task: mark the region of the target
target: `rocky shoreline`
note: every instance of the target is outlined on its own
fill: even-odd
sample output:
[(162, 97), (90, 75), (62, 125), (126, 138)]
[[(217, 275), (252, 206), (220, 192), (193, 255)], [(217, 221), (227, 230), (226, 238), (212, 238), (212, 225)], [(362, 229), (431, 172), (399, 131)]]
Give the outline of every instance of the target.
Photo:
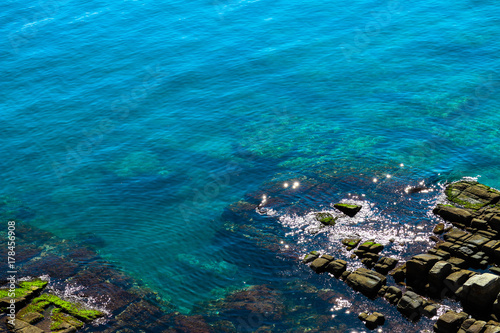
[[(346, 237), (333, 246), (335, 251), (313, 251), (298, 259), (274, 231), (267, 233), (257, 226), (246, 223), (257, 218), (267, 219), (265, 209), (273, 203), (286, 206), (286, 202), (271, 198), (266, 207), (261, 207), (259, 193), (233, 205), (227, 212), (235, 223), (217, 235), (222, 239), (230, 233), (254, 240), (268, 263), (277, 254), (287, 256), (296, 275), (297, 260), (301, 260), (320, 277), (306, 282), (305, 275), (317, 276), (304, 265), (304, 276), (288, 280), (285, 285), (255, 284), (232, 292), (219, 299), (196, 305), (190, 314), (179, 313), (176, 308), (164, 302), (153, 292), (111, 266), (90, 247), (58, 239), (51, 234), (19, 222), (19, 254), (20, 277), (25, 277), (18, 287), (33, 290), (19, 299), (16, 327), (8, 326), (6, 313), (1, 315), (0, 332), (139, 332), (185, 333), (236, 332), (347, 332), (350, 325), (344, 325), (342, 317), (333, 320), (328, 310), (349, 296), (349, 311), (356, 309), (360, 324), (370, 329), (387, 329), (393, 332), (413, 332), (419, 327), (431, 328), (432, 320), (435, 332), (500, 332), (500, 203), (500, 192), (473, 181), (461, 181), (447, 185), (445, 192), (448, 202), (437, 205), (433, 211), (438, 220), (430, 237), (433, 247), (404, 261), (391, 239), (383, 243), (366, 237)], [(320, 227), (333, 230), (345, 222), (342, 216), (354, 217), (364, 214), (361, 205), (345, 203), (333, 205), (340, 213), (323, 211), (313, 215)], [(82, 316), (70, 308), (92, 311), (93, 317)], [(321, 183), (308, 188), (325, 190), (325, 185)], [(392, 307), (399, 317), (389, 314)], [(246, 262), (245, 257), (238, 257), (238, 261)], [(284, 259), (277, 258), (276, 264)]]
[[(430, 237), (436, 244), (426, 253), (417, 255), (396, 267), (398, 260), (378, 255), (384, 248), (372, 240), (363, 242), (353, 253), (353, 257), (358, 257), (365, 266), (352, 271), (348, 270), (347, 263), (328, 254), (319, 255), (315, 250), (304, 257), (304, 263), (310, 263), (310, 268), (317, 273), (328, 273), (344, 281), (353, 289), (372, 299), (382, 296), (410, 321), (417, 321), (423, 316), (437, 319), (434, 325), (434, 331), (439, 333), (472, 332), (500, 332), (500, 234), (500, 192), (473, 181), (461, 181), (447, 185), (445, 193), (450, 204), (438, 204), (432, 212), (444, 219), (434, 229), (435, 236)], [(375, 312), (371, 314), (360, 313), (359, 317), (369, 329), (374, 329), (386, 322), (383, 314)], [(437, 317), (438, 310), (443, 308), (441, 301), (446, 298), (458, 301), (465, 311), (458, 312), (448, 311)], [(360, 240), (347, 239), (342, 242), (348, 246), (348, 250), (354, 249)], [(394, 286), (387, 286), (388, 279), (392, 280)]]

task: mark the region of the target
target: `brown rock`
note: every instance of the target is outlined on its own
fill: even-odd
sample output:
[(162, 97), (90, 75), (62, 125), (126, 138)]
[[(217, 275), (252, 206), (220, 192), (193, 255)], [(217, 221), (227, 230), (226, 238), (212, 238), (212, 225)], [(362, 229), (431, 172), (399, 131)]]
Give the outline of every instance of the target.
[(455, 294), (460, 287), (462, 287), (465, 282), (475, 273), (471, 271), (467, 270), (460, 270), (460, 271), (453, 273), (446, 277), (445, 281), (444, 279), (444, 284), (446, 288), (448, 288), (451, 292)]
[(433, 233), (438, 234), (442, 234), (444, 232), (445, 224), (443, 223), (439, 223), (434, 227), (433, 232)]
[(420, 317), (422, 310), (423, 303), (423, 299), (419, 295), (414, 292), (410, 291), (406, 291), (406, 293), (402, 296), (397, 305), (398, 311), (412, 320), (416, 320)]
[(332, 274), (336, 277), (338, 277), (342, 275), (346, 270), (347, 266), (347, 262), (339, 259), (340, 260), (335, 260), (330, 262), (326, 267), (326, 271)]
[(317, 273), (322, 273), (326, 271), (326, 268), (327, 266), (333, 259), (326, 258), (325, 259), (323, 255), (322, 257), (316, 259), (311, 263), (310, 268)]
[(439, 204), (433, 211), (433, 213), (440, 216), (447, 221), (454, 222), (462, 223), (463, 224), (468, 225), (472, 219), (472, 214), (467, 210), (460, 208), (451, 206), (441, 205)]
[(472, 308), (476, 311), (482, 309), (489, 309), (492, 305), (500, 291), (500, 277), (496, 275), (488, 273), (478, 274), (471, 277), (457, 290), (456, 294), (461, 300), (463, 305)]
[(415, 256), (410, 260), (406, 262), (406, 276), (407, 284), (413, 287), (419, 288), (424, 286), (427, 282), (427, 276), (429, 271), (433, 266), (437, 262), (442, 258), (434, 255), (428, 254), (423, 254)]
[(464, 321), (468, 316), (465, 312), (457, 313), (453, 311), (448, 311), (439, 317), (437, 321), (434, 326), (434, 331), (440, 333), (456, 333)]
[(375, 297), (382, 286), (386, 284), (386, 277), (383, 275), (374, 271), (363, 268), (359, 268), (347, 277), (346, 282), (349, 286), (355, 290), (360, 292), (369, 297)]

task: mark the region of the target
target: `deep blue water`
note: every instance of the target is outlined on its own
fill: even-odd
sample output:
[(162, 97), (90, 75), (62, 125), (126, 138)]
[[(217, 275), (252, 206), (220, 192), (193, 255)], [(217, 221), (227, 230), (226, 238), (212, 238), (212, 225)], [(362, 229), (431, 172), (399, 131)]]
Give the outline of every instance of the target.
[[(37, 213), (29, 222), (65, 238), (82, 240), (96, 247), (104, 258), (143, 281), (186, 314), (199, 301), (214, 299), (242, 286), (284, 279), (290, 270), (248, 255), (256, 246), (240, 233), (227, 233), (227, 213), (229, 205), (262, 188), (266, 182), (299, 183), (294, 195), (281, 194), (285, 201), (272, 217), (253, 226), (260, 230), (269, 225), (269, 233), (285, 242), (314, 238), (321, 248), (320, 239), (304, 230), (304, 218), (353, 192), (373, 208), (366, 217), (389, 205), (377, 184), (398, 189), (422, 181), (430, 185), (467, 176), (478, 177), (481, 182), (500, 189), (500, 119), (498, 112), (500, 105), (500, 5), (489, 0), (307, 2), (291, 1), (94, 1), (58, 0), (25, 1), (9, 0), (0, 5), (0, 152), (1, 194), (24, 201)], [(305, 194), (302, 186), (318, 175), (338, 186), (328, 195)], [(396, 234), (414, 226), (409, 213), (400, 213), (408, 219), (392, 225)], [(311, 249), (299, 242), (289, 257), (297, 258)], [(418, 206), (424, 216), (438, 194)], [(238, 257), (256, 261), (248, 268), (238, 264)], [(379, 230), (357, 220), (361, 231)], [(398, 210), (389, 212), (381, 220), (397, 219)], [(351, 181), (358, 176), (378, 182)], [(337, 236), (354, 231), (338, 228)], [(254, 221), (237, 221), (251, 226)]]

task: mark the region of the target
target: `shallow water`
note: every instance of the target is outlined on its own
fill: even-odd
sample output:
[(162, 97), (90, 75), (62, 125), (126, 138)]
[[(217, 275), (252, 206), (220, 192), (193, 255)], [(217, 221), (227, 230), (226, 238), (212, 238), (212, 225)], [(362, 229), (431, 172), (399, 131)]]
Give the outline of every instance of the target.
[[(295, 271), (300, 256), (311, 249), (301, 241), (326, 249), (338, 236), (309, 233), (311, 212), (328, 208), (329, 204), (357, 195), (367, 208), (361, 220), (339, 225), (338, 235), (355, 232), (374, 232), (386, 241), (399, 232), (402, 241), (416, 243), (414, 227), (428, 233), (432, 217), (429, 212), (439, 195), (433, 191), (416, 203), (402, 193), (407, 185), (415, 186), (423, 180), (428, 187), (466, 176), (479, 177), (480, 182), (499, 188), (499, 67), (497, 52), (500, 45), (499, 5), (491, 1), (374, 2), (359, 0), (350, 3), (279, 1), (209, 1), (160, 3), (156, 1), (11, 1), (4, 4), (0, 21), (1, 77), (0, 170), (3, 181), (2, 194), (22, 201), (34, 211), (18, 218), (65, 238), (81, 240), (94, 246), (105, 259), (141, 280), (186, 314), (199, 302), (217, 299), (242, 286), (270, 281), (276, 283)], [(258, 222), (242, 220), (231, 221), (250, 228), (248, 232), (227, 232), (227, 208), (250, 193), (282, 198), (282, 203)], [(282, 267), (259, 257), (259, 247), (255, 245), (262, 231), (272, 239), (296, 244), (285, 251), (291, 259)], [(265, 192), (268, 182), (275, 187), (300, 182), (294, 193)], [(328, 189), (307, 191), (308, 183), (330, 184)], [(389, 209), (388, 198), (398, 203)]]

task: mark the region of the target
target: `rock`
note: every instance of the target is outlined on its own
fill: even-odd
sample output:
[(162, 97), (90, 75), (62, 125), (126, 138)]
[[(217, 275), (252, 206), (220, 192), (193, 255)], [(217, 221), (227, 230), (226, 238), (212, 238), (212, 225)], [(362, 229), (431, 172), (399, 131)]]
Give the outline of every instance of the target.
[(353, 217), (361, 210), (362, 206), (357, 205), (353, 204), (337, 203), (338, 204), (334, 204), (334, 207), (350, 217)]
[(437, 312), (437, 306), (433, 304), (431, 304), (426, 306), (425, 306), (423, 310), (423, 315), (429, 318), (436, 316)]
[(440, 249), (431, 249), (427, 252), (430, 254), (435, 255), (439, 257), (443, 260), (446, 260), (450, 258), (451, 256), (451, 254), (450, 253)]
[(473, 318), (468, 318), (470, 319), (466, 319), (462, 324), (458, 332), (456, 333), (463, 333), (467, 332), (467, 330), (477, 321)]
[(395, 304), (401, 299), (402, 295), (402, 291), (398, 288), (394, 286), (389, 286), (391, 287), (388, 287), (385, 293), (384, 298), (390, 302), (388, 303)]
[(450, 262), (449, 263), (453, 265), (461, 268), (465, 268), (469, 267), (469, 266), (465, 260), (460, 258), (454, 257), (452, 257), (446, 261)]
[(376, 243), (372, 240), (364, 242), (360, 246), (359, 244), (358, 250), (364, 252), (376, 254), (382, 251), (384, 247), (384, 246), (378, 243)]
[(338, 260), (331, 261), (326, 267), (326, 271), (332, 274), (336, 277), (338, 277), (342, 275), (346, 270), (347, 266), (347, 262), (343, 260), (338, 259)]
[[(436, 245), (436, 249), (442, 250), (448, 252), (450, 251), (450, 248), (455, 244), (447, 241)], [(448, 233), (447, 235), (449, 235)]]
[(382, 314), (378, 312), (374, 312), (368, 316), (365, 321), (367, 321), (365, 323), (366, 327), (370, 329), (374, 329), (379, 326), (384, 324), (385, 322), (385, 316)]
[(7, 322), (7, 326), (10, 330), (11, 332), (20, 333), (43, 333), (45, 332), (41, 329), (35, 326), (31, 325), (24, 321), (18, 319), (14, 319), (14, 325), (11, 325), (10, 322)]
[(453, 273), (446, 277), (444, 281), (444, 283), (445, 287), (449, 289), (454, 295), (460, 287), (462, 287), (465, 282), (475, 273), (471, 271), (462, 269), (462, 270)]
[(365, 319), (369, 317), (367, 316), (369, 316), (367, 312), (363, 312), (359, 314), (358, 317), (360, 320), (365, 321), (367, 320)]
[(497, 320), (500, 319), (500, 294), (498, 295), (497, 295), (496, 299), (493, 304), (491, 313), (493, 318)]
[(358, 245), (361, 240), (361, 238), (345, 238), (341, 241), (344, 246), (346, 246), (347, 250), (349, 250), (349, 251), (353, 249)]
[(485, 309), (489, 309), (492, 305), (500, 291), (500, 276), (488, 273), (478, 274), (471, 277), (457, 290), (456, 294), (461, 300), (463, 305), (474, 308), (474, 310)]
[(317, 213), (316, 215), (316, 219), (324, 225), (328, 225), (332, 226), (336, 224), (336, 219), (338, 218), (334, 218), (332, 214), (328, 213)]
[(325, 272), (326, 270), (327, 265), (333, 260), (333, 257), (326, 255), (324, 255), (319, 258), (316, 259), (311, 263), (310, 268), (314, 271), (319, 274)]
[(374, 269), (378, 272), (385, 275), (397, 265), (398, 261), (397, 259), (386, 257), (381, 257), (375, 266)]
[(481, 246), (489, 242), (490, 240), (490, 239), (480, 234), (474, 234), (466, 240), (467, 245), (468, 244), (471, 244), (478, 248), (481, 248)]
[(468, 316), (465, 312), (457, 313), (453, 311), (448, 311), (439, 317), (437, 321), (434, 326), (434, 331), (440, 333), (456, 333), (464, 321)]
[(500, 241), (496, 240), (491, 240), (482, 246), (482, 251), (483, 251), (489, 255), (493, 255), (494, 254), (494, 250), (500, 245)]
[(471, 181), (460, 181), (455, 183), (448, 185), (445, 191), (445, 193), (450, 201), (468, 208), (477, 209), (489, 204), (494, 204), (500, 200), (500, 192), (477, 182)]
[(500, 231), (500, 215), (495, 215), (497, 216), (493, 216), (488, 222), (488, 223), (491, 227), (493, 229), (497, 231)]
[(454, 242), (463, 242), (468, 238), (472, 236), (472, 234), (466, 231), (457, 228), (453, 228), (449, 230), (450, 231), (443, 236), (445, 240), (453, 243)]
[(313, 261), (319, 257), (319, 252), (317, 251), (312, 251), (306, 255), (303, 260), (303, 263), (309, 263)]
[(382, 286), (386, 284), (386, 277), (381, 274), (374, 271), (363, 268), (359, 268), (349, 275), (346, 279), (346, 283), (353, 289), (362, 293), (366, 296), (371, 297), (375, 297)]
[(452, 266), (451, 264), (445, 261), (438, 261), (430, 270), (428, 276), (428, 280), (430, 285), (433, 287), (437, 288), (439, 290), (443, 288), (445, 278), (451, 274)]
[(460, 328), (457, 333), (478, 333), (483, 332), (486, 326), (486, 322), (480, 320), (476, 321), (475, 319), (471, 318), (470, 319), (466, 319), (462, 324)]
[(383, 286), (379, 289), (378, 294), (378, 296), (383, 297), (385, 294), (388, 288), (387, 286)]
[(407, 284), (413, 287), (420, 288), (424, 286), (427, 282), (427, 277), (429, 270), (433, 267), (435, 263), (439, 261), (441, 258), (437, 256), (429, 254), (423, 254), (415, 256), (410, 260), (406, 262), (406, 270)]
[(500, 275), (500, 267), (494, 266), (490, 267), (489, 269), (493, 274)]
[(471, 227), (474, 228), (481, 230), (484, 230), (488, 228), (488, 224), (487, 221), (475, 218), (473, 218), (471, 222)]
[(472, 214), (468, 210), (448, 205), (443, 205), (439, 204), (434, 208), (433, 213), (442, 217), (445, 221), (456, 222), (461, 223), (465, 225), (469, 225), (472, 219)]
[(364, 258), (360, 260), (362, 261), (360, 262), (364, 263), (362, 264), (368, 268), (372, 268), (373, 267), (375, 263), (374, 263), (373, 259), (369, 258)]
[(406, 263), (398, 267), (392, 272), (390, 274), (394, 279), (396, 283), (401, 283), (405, 280), (406, 274)]
[(500, 328), (499, 326), (491, 325), (487, 325), (486, 324), (485, 329), (482, 333), (500, 333)]
[(443, 223), (439, 223), (434, 227), (433, 232), (433, 233), (438, 234), (442, 234), (444, 231), (445, 224)]
[(500, 263), (500, 247), (493, 249), (493, 256), (494, 260), (496, 263)]
[(344, 281), (346, 280), (348, 276), (353, 272), (349, 271), (346, 270), (346, 271), (342, 273), (340, 279)]
[(406, 292), (401, 298), (397, 304), (397, 308), (399, 312), (400, 312), (407, 317), (412, 320), (417, 320), (421, 315), (422, 310), (423, 300), (419, 295), (414, 292), (410, 291), (406, 291)]
[(44, 317), (41, 313), (35, 312), (30, 312), (23, 315), (22, 320), (30, 324), (34, 324), (42, 320)]
[(440, 242), (440, 239), (437, 237), (433, 235), (429, 237), (429, 241), (430, 240), (436, 243)]

